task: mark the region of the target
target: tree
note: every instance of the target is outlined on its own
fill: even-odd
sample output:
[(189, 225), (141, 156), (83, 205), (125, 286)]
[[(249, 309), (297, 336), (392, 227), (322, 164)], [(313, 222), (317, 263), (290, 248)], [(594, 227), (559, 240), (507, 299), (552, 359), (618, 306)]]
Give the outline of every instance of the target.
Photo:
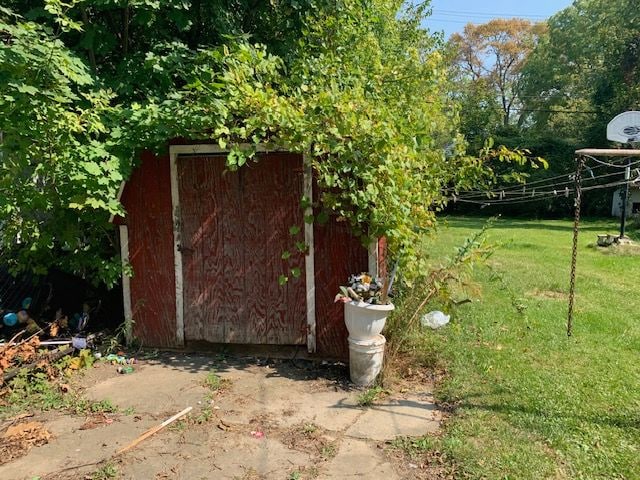
[(498, 98), (496, 97), (494, 88), (484, 79), (473, 80), (467, 78), (455, 80), (452, 84), (454, 91), (453, 95), (459, 107), (459, 128), (469, 143), (471, 152), (479, 150), (487, 139), (493, 136), (502, 129), (504, 114)]
[(462, 34), (453, 34), (450, 41), (455, 53), (455, 63), (458, 69), (457, 74), (459, 78), (477, 84), (472, 95), (484, 87), (490, 87), (498, 100), (502, 111), (502, 121), (504, 126), (510, 125), (513, 120), (512, 114), (514, 110), (519, 109), (522, 103), (520, 96), (520, 79), (522, 68), (527, 57), (534, 47), (540, 35), (544, 32), (545, 25), (515, 18), (513, 19), (496, 19), (482, 25), (467, 24)]
[[(1, 129), (6, 133), (1, 149), (6, 156), (2, 172), (0, 218), (5, 234), (0, 237), (0, 249), (16, 250), (16, 267), (27, 268), (60, 265), (71, 271), (92, 273), (97, 280), (112, 282), (119, 272), (116, 252), (108, 246), (107, 215), (122, 212), (116, 198), (117, 186), (131, 171), (134, 154), (142, 148), (165, 148), (169, 138), (209, 139), (228, 149), (227, 168), (235, 170), (256, 159), (256, 146), (266, 144), (304, 153), (315, 172), (321, 193), (313, 222), (333, 213), (345, 221), (366, 244), (371, 237), (386, 236), (391, 255), (401, 261), (406, 277), (420, 273), (425, 265), (418, 260), (422, 234), (434, 228), (437, 213), (448, 201), (447, 192), (492, 181), (496, 174), (483, 161), (489, 157), (527, 163), (522, 153), (487, 147), (480, 158), (465, 155), (463, 141), (457, 136), (455, 115), (448, 106), (448, 77), (440, 42), (420, 27), (427, 6), (405, 7), (400, 0), (340, 0), (318, 10), (310, 7), (325, 4), (286, 2), (282, 5), (306, 5), (308, 10), (293, 17), (300, 36), (281, 31), (288, 22), (284, 17), (267, 45), (251, 42), (246, 36), (198, 36), (196, 41), (212, 42), (193, 46), (188, 39), (168, 45), (163, 33), (140, 31), (126, 40), (127, 5), (140, 9), (136, 15), (158, 8), (159, 2), (142, 1), (123, 4), (93, 0), (68, 4), (55, 0), (47, 0), (43, 27), (3, 10), (6, 19), (0, 29), (5, 40), (0, 51), (0, 70), (6, 82), (0, 86)], [(105, 13), (107, 33), (99, 36), (120, 40), (112, 49), (94, 49), (93, 70), (68, 49), (86, 50), (81, 24), (82, 8), (114, 7), (123, 17), (124, 27)], [(156, 26), (165, 21), (157, 12)], [(29, 16), (42, 15), (29, 9)]]
[(530, 117), (535, 130), (541, 131), (553, 128), (559, 135), (595, 146), (606, 145), (605, 126), (616, 114), (629, 109), (640, 108), (640, 13), (634, 0), (621, 0), (614, 2), (603, 0), (577, 0), (569, 7), (555, 15), (548, 22), (548, 30), (530, 57), (523, 71), (522, 89), (528, 110), (538, 110)]
[(47, 30), (2, 8), (0, 14), (0, 154), (2, 163), (0, 173), (0, 247), (3, 263), (15, 270), (30, 270), (43, 274), (49, 266), (56, 266), (101, 279), (110, 285), (119, 277), (120, 265), (102, 254), (109, 239), (105, 232), (108, 215), (123, 213), (115, 197), (123, 177), (121, 160), (109, 152), (107, 130), (108, 117), (114, 113), (109, 92), (96, 87), (86, 66)]
[(286, 60), (295, 55), (306, 17), (312, 11), (329, 11), (333, 2), (326, 0), (281, 0), (274, 2), (251, 0), (75, 0), (62, 3), (58, 0), (7, 0), (7, 7), (27, 18), (54, 30), (60, 18), (83, 25), (81, 29), (68, 29), (59, 36), (65, 45), (86, 61), (93, 73), (122, 98), (140, 100), (147, 95), (162, 95), (164, 89), (175, 87), (170, 75), (190, 53), (200, 48), (229, 44), (239, 39), (265, 45), (270, 52)]

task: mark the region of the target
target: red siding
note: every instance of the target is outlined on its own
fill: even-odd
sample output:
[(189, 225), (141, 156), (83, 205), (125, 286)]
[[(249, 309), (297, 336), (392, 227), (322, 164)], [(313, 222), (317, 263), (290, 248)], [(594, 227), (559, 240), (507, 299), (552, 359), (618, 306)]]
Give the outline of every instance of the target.
[[(169, 347), (176, 346), (175, 309), (175, 285), (170, 177), (170, 166), (168, 156), (157, 157), (146, 151), (142, 156), (142, 164), (134, 172), (126, 186), (122, 199), (127, 215), (125, 221), (129, 229), (130, 260), (134, 270), (134, 276), (131, 280), (131, 294), (136, 334), (146, 346)], [(317, 352), (319, 356), (348, 359), (347, 332), (344, 322), (342, 304), (334, 304), (334, 298), (340, 285), (344, 284), (350, 274), (368, 270), (368, 249), (353, 237), (347, 224), (332, 218), (325, 226), (314, 225)], [(276, 252), (270, 249), (268, 253), (275, 256)]]
[(140, 338), (145, 346), (169, 347), (176, 345), (175, 298), (175, 284), (170, 182), (170, 164), (168, 156), (157, 157), (149, 152), (144, 152), (141, 157), (141, 165), (135, 169), (123, 192), (122, 202), (127, 212), (125, 221), (128, 227), (130, 261), (134, 270), (134, 275), (131, 279), (131, 291), (133, 316), (135, 323), (135, 335)]
[(368, 252), (358, 239), (353, 236), (346, 222), (338, 222), (333, 217), (325, 226), (314, 225), (315, 265), (317, 353), (322, 356), (344, 359), (348, 358), (348, 333), (344, 323), (343, 303), (334, 303), (335, 296), (338, 292), (339, 286), (345, 284), (350, 274), (362, 272), (368, 270)]

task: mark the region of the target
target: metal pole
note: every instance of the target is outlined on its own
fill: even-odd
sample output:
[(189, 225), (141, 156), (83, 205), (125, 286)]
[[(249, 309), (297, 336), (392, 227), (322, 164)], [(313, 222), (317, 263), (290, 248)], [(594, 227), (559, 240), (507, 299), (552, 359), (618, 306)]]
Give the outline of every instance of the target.
[(578, 247), (578, 229), (580, 217), (581, 199), (581, 172), (584, 165), (585, 159), (583, 156), (579, 156), (576, 160), (577, 162), (574, 187), (575, 191), (575, 214), (574, 219), (573, 242), (569, 298), (567, 325), (567, 336), (572, 336), (572, 330), (575, 289), (576, 270)]
[[(621, 239), (625, 237), (626, 212), (628, 200), (629, 190), (630, 170), (630, 166), (627, 166), (625, 170), (625, 177), (626, 183), (625, 183), (623, 199), (621, 215), (620, 234), (619, 238)], [(629, 158), (627, 163), (630, 165), (631, 159)]]

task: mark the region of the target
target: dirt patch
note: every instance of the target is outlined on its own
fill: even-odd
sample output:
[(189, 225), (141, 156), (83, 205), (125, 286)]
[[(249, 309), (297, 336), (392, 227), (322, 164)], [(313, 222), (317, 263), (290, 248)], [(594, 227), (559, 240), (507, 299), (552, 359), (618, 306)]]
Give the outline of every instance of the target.
[(301, 423), (283, 431), (279, 432), (280, 441), (289, 448), (310, 454), (320, 461), (325, 461), (334, 457), (337, 452), (339, 441), (336, 435), (312, 423)]
[(396, 470), (400, 472), (403, 478), (408, 478), (422, 480), (453, 480), (455, 478), (455, 468), (444, 457), (442, 453), (432, 447), (427, 450), (420, 443), (424, 439), (415, 439), (405, 438), (403, 439), (397, 439), (380, 446), (384, 451), (386, 458), (395, 466)]
[(115, 420), (103, 413), (99, 414), (93, 415), (87, 418), (85, 422), (79, 428), (79, 430), (85, 430), (97, 428), (103, 426), (110, 425)]
[(602, 253), (611, 255), (632, 256), (636, 256), (640, 255), (640, 245), (636, 244), (619, 244), (606, 248), (599, 248), (598, 250), (602, 251)]
[(27, 422), (9, 426), (0, 439), (0, 465), (7, 463), (14, 459), (25, 455), (32, 447), (47, 444), (52, 435), (41, 422)]
[(564, 301), (568, 299), (568, 295), (567, 293), (555, 290), (539, 290), (537, 289), (526, 293), (527, 296), (543, 299), (560, 300)]
[(400, 351), (390, 351), (386, 356), (382, 379), (382, 383), (384, 387), (399, 393), (404, 393), (412, 391), (419, 387), (436, 384), (441, 374), (440, 364), (441, 360), (438, 354), (425, 351), (421, 359), (421, 362), (428, 364), (430, 368), (424, 366), (417, 363), (415, 358)]

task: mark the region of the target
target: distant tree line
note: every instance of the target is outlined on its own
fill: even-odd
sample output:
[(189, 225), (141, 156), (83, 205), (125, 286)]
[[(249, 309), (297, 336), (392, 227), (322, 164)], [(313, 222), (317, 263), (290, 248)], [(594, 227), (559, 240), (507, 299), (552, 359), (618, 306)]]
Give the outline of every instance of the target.
[[(465, 134), (471, 149), (479, 148), (487, 137), (494, 137), (497, 143), (530, 149), (531, 154), (546, 157), (551, 167), (547, 170), (530, 170), (530, 181), (556, 176), (574, 168), (573, 150), (588, 147), (599, 148), (611, 146), (606, 139), (606, 125), (616, 115), (626, 110), (640, 109), (640, 12), (634, 0), (578, 0), (543, 23), (535, 23), (521, 19), (495, 19), (483, 25), (468, 25), (461, 34), (454, 35), (449, 42), (450, 54), (454, 60), (452, 72), (453, 97), (459, 101), (461, 131)], [(563, 216), (570, 214), (573, 203), (561, 198), (510, 206), (486, 208), (482, 211), (498, 210), (511, 214)], [(609, 215), (611, 208), (611, 190), (591, 193), (584, 198), (586, 214)], [(477, 207), (455, 205), (455, 210), (478, 211)]]

